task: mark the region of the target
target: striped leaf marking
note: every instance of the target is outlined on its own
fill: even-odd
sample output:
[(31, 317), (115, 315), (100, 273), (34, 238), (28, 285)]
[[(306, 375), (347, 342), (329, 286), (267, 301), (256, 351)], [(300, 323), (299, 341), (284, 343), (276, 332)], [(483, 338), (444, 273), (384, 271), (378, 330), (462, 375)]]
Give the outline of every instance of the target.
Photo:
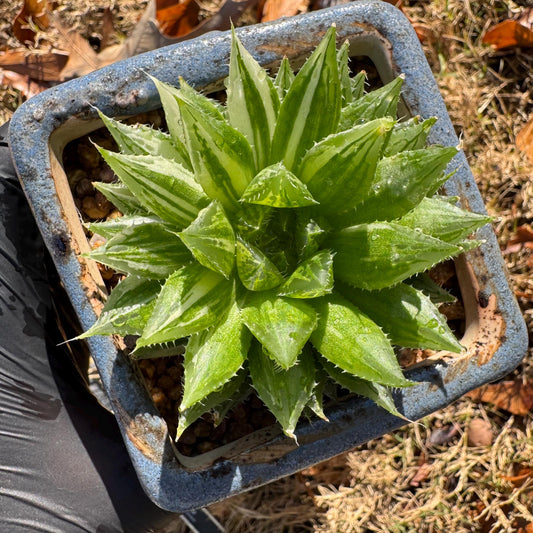
[(93, 182), (95, 189), (99, 191), (118, 209), (124, 214), (148, 214), (147, 210), (123, 183), (115, 183)]
[(305, 184), (300, 181), (294, 174), (286, 169), (281, 161), (275, 164), (265, 168), (258, 173), (250, 183), (239, 201), (280, 208), (292, 208), (303, 207), (317, 204)]
[(210, 394), (218, 390), (228, 381), (235, 376), (242, 366), (247, 355), (251, 339), (251, 335), (248, 329), (244, 326), (238, 305), (233, 304), (229, 312), (217, 325), (212, 328), (193, 335), (189, 339), (184, 357), (184, 381), (183, 398), (180, 405), (181, 412), (198, 402), (202, 401)]
[(327, 233), (319, 225), (316, 221), (307, 217), (302, 214), (302, 216), (298, 218), (294, 233), (294, 239), (298, 252), (298, 257), (300, 261), (304, 260), (314, 255), (319, 249)]
[(397, 114), (397, 109), (404, 78), (400, 76), (383, 87), (375, 90), (355, 100), (343, 108), (341, 113), (340, 122), (338, 130), (342, 131), (350, 128), (355, 124), (372, 120), (384, 117), (391, 117), (395, 118)]
[(282, 60), (274, 81), (274, 85), (276, 89), (281, 102), (282, 101), (294, 80), (295, 76), (291, 68), (287, 57), (284, 57)]
[(250, 145), (244, 136), (226, 122), (215, 120), (208, 114), (185, 99), (179, 98), (180, 110), (187, 137), (187, 144), (191, 156), (196, 178), (208, 196), (212, 199), (220, 201), (224, 208), (231, 212), (237, 211), (239, 207), (238, 200), (254, 176), (255, 172), (252, 150)]
[(232, 40), (230, 60), (229, 75), (227, 82), (227, 110), (230, 124), (244, 135), (252, 147), (256, 169), (261, 169), (267, 164), (270, 154), (270, 148), (280, 104), (280, 100), (272, 81), (266, 72), (245, 49), (232, 28)]
[(328, 137), (311, 148), (304, 157), (298, 174), (300, 178), (307, 186), (313, 196), (320, 204), (320, 213), (338, 213), (346, 210), (360, 202), (368, 196), (383, 149), (394, 123), (391, 118), (383, 118), (356, 126), (351, 129)]
[(243, 321), (254, 336), (263, 346), (270, 357), (286, 370), (296, 363), (297, 358), (317, 324), (317, 316), (313, 308), (303, 301), (279, 297), (267, 291), (248, 293), (242, 308)]
[(152, 217), (139, 215), (127, 215), (118, 217), (101, 222), (92, 222), (85, 225), (88, 230), (105, 238), (106, 239), (110, 239), (127, 229), (133, 226), (137, 226), (143, 224), (150, 224), (163, 223), (163, 221), (157, 217), (153, 216)]
[(164, 220), (180, 227), (188, 226), (197, 216), (199, 211), (209, 204), (209, 199), (195, 180), (193, 175), (178, 163), (158, 156), (140, 155), (125, 155), (108, 151), (102, 148), (98, 149), (106, 161), (121, 180), (139, 200), (144, 207)]
[(389, 341), (379, 327), (355, 306), (337, 294), (333, 294), (308, 301), (314, 307), (319, 317), (318, 326), (311, 335), (311, 343), (326, 359), (343, 370), (363, 379), (389, 386), (400, 387), (410, 386), (414, 384), (405, 379)]
[(315, 376), (315, 367), (312, 353), (306, 349), (301, 355), (298, 364), (294, 365), (288, 370), (280, 369), (272, 359), (266, 354), (259, 344), (254, 343), (249, 353), (249, 366), (252, 384), (261, 399), (277, 419), (286, 435), (296, 440), (294, 433), (297, 423), (304, 408), (310, 400), (313, 393)]
[(194, 263), (185, 265), (174, 272), (166, 281), (156, 302), (154, 309), (141, 337), (137, 341), (138, 347), (167, 342), (196, 333), (213, 326), (228, 309), (232, 301), (233, 283), (227, 280), (222, 276), (198, 264)]
[(349, 41), (345, 41), (338, 51), (337, 54), (337, 58), (339, 71), (339, 75), (341, 84), (342, 103), (343, 107), (353, 101), (352, 82), (348, 61), (349, 61), (349, 52), (350, 46)]
[(231, 224), (219, 203), (215, 201), (198, 213), (198, 217), (183, 231), (178, 235), (200, 264), (220, 274), (229, 279), (235, 264), (235, 235)]
[(145, 223), (127, 228), (109, 240), (106, 244), (95, 249), (88, 254), (90, 258), (122, 272), (151, 279), (162, 279), (167, 277), (179, 267), (193, 259), (188, 250), (174, 233), (169, 231), (157, 223)]
[(281, 105), (272, 143), (272, 162), (283, 161), (286, 168), (292, 171), (296, 168), (305, 152), (317, 142), (336, 130), (339, 122), (341, 102), (340, 94), (341, 90), (336, 56), (335, 35), (335, 27), (331, 26), (324, 38), (300, 70), (291, 85)]
[(283, 277), (273, 262), (258, 248), (245, 241), (237, 236), (236, 249), (236, 260), (238, 275), (243, 285), (250, 291), (265, 291), (279, 286), (283, 281)]
[(108, 298), (98, 319), (91, 328), (76, 338), (80, 339), (96, 335), (109, 335), (113, 334), (128, 335), (140, 335), (151, 313), (157, 297), (161, 289), (161, 284), (155, 280), (149, 280), (134, 276), (128, 276), (115, 287)]
[(378, 291), (367, 291), (343, 285), (342, 294), (375, 322), (380, 325), (393, 343), (403, 347), (420, 348), (427, 348), (437, 350), (447, 350), (459, 354), (463, 349), (449, 328), (446, 319), (438, 310), (428, 297), (421, 292), (403, 282), (393, 287), (384, 288)]
[(334, 282), (333, 271), (333, 254), (328, 250), (323, 250), (300, 264), (285, 283), (281, 286), (278, 295), (294, 298), (315, 298), (330, 293), (333, 289)]
[(377, 220), (392, 220), (401, 217), (413, 209), (424, 197), (433, 195), (448, 178), (443, 172), (457, 152), (457, 148), (436, 146), (418, 150), (403, 152), (381, 160), (377, 166), (374, 181), (369, 195), (363, 202), (356, 206), (351, 222), (371, 222)]
[(390, 389), (385, 386), (355, 377), (337, 367), (323, 357), (321, 363), (331, 377), (343, 387), (353, 393), (370, 399), (378, 405), (390, 413), (401, 418), (405, 418), (397, 409)]
[(151, 127), (140, 124), (136, 125), (128, 125), (115, 120), (106, 116), (98, 110), (99, 115), (107, 129), (113, 137), (122, 153), (130, 155), (154, 155), (173, 160), (190, 169), (190, 162), (189, 158), (184, 156), (185, 148), (182, 144), (178, 150), (170, 135)]
[(492, 220), (489, 216), (466, 211), (436, 196), (431, 198), (423, 198), (421, 202), (411, 211), (398, 220), (399, 224), (415, 229), (419, 229), (427, 234), (445, 241), (456, 244), (476, 230)]
[(382, 222), (369, 223), (346, 228), (332, 235), (326, 244), (337, 253), (334, 258), (334, 267), (335, 277), (356, 287), (370, 290), (379, 289), (396, 284), (417, 273), (428, 269), (438, 262), (463, 252), (463, 248), (440, 240), (396, 223)]

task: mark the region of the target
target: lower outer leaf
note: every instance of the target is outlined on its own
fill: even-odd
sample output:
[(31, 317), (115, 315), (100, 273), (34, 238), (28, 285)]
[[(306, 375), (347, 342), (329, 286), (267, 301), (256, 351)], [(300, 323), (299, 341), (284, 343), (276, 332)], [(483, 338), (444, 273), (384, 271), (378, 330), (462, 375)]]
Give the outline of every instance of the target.
[(331, 377), (344, 388), (355, 394), (371, 399), (379, 406), (396, 416), (405, 419), (405, 417), (397, 410), (391, 391), (385, 386), (355, 377), (343, 371), (328, 361), (322, 358), (321, 362), (324, 368)]
[(202, 402), (198, 402), (189, 408), (180, 413), (176, 437), (177, 441), (185, 430), (193, 423), (203, 415), (213, 409), (224, 404), (232, 399), (235, 395), (240, 393), (241, 388), (245, 382), (247, 372), (243, 369), (232, 379), (225, 384), (220, 390), (213, 392)]
[(305, 349), (300, 356), (298, 364), (287, 370), (280, 369), (276, 364), (263, 350), (259, 343), (255, 342), (250, 350), (249, 357), (249, 366), (252, 384), (261, 399), (274, 415), (282, 427), (285, 434), (296, 440), (294, 431), (300, 415), (312, 396), (315, 383), (315, 367), (313, 355), (309, 349)]
[(459, 354), (463, 349), (449, 328), (445, 318), (427, 296), (409, 285), (401, 283), (395, 286), (377, 291), (366, 291), (343, 285), (341, 290), (344, 296), (356, 305), (374, 321), (382, 327), (393, 343), (403, 347), (420, 348), (428, 348), (438, 350), (448, 350)]
[(250, 345), (251, 335), (243, 323), (241, 313), (236, 304), (234, 304), (225, 318), (218, 324), (211, 329), (191, 336), (188, 343), (184, 358), (184, 388), (183, 397), (180, 407), (180, 411), (187, 409), (221, 387), (236, 374), (243, 364)]
[(391, 345), (386, 336), (376, 324), (356, 307), (348, 301), (336, 294), (308, 301), (319, 314), (318, 328), (311, 334), (311, 343), (327, 360), (354, 376), (385, 385), (400, 387), (410, 386), (414, 383), (407, 380), (403, 375)]

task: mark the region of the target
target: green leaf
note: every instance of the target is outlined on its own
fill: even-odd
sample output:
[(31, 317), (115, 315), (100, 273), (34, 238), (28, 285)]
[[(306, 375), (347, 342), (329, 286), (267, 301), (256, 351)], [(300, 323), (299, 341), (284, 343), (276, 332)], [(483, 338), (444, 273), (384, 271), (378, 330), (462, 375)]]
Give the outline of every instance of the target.
[(456, 302), (456, 298), (451, 294), (449, 293), (439, 285), (426, 273), (420, 273), (405, 280), (405, 282), (424, 294), (429, 297), (432, 303), (436, 304)]
[(299, 300), (278, 297), (265, 291), (257, 293), (248, 293), (242, 308), (242, 316), (245, 324), (252, 333), (261, 343), (271, 358), (279, 364), (282, 368), (287, 369), (294, 365), (303, 347), (317, 324), (317, 317), (314, 309), (307, 304)]
[(334, 272), (336, 277), (356, 287), (372, 290), (387, 287), (400, 282), (416, 273), (426, 270), (438, 262), (463, 252), (461, 248), (395, 223), (376, 222), (369, 224), (363, 224), (346, 228), (333, 235), (327, 244), (336, 254), (334, 260)]
[(143, 155), (139, 156), (118, 154), (99, 148), (100, 153), (113, 170), (144, 207), (164, 220), (180, 227), (186, 226), (197, 217), (199, 210), (207, 206), (210, 201), (195, 180), (194, 175), (176, 162), (157, 156)]
[(147, 210), (124, 184), (120, 183), (114, 183), (94, 182), (93, 185), (95, 189), (99, 191), (118, 209), (124, 214), (147, 214)]
[(106, 239), (110, 239), (128, 228), (145, 224), (160, 224), (164, 225), (163, 221), (157, 217), (153, 216), (131, 215), (127, 215), (107, 220), (104, 222), (93, 222), (85, 224), (88, 230), (105, 238)]
[(338, 131), (342, 131), (351, 128), (355, 124), (359, 124), (363, 122), (374, 120), (379, 118), (388, 117), (396, 118), (397, 112), (397, 107), (404, 78), (401, 76), (379, 89), (375, 90), (357, 99), (342, 109)]
[(343, 107), (353, 101), (352, 80), (350, 76), (349, 61), (349, 52), (350, 46), (349, 41), (345, 41), (338, 51), (337, 58), (341, 85), (342, 103)]
[(406, 419), (397, 409), (390, 389), (385, 386), (355, 377), (343, 371), (322, 357), (321, 363), (331, 377), (343, 387), (353, 393), (370, 399), (378, 405), (392, 414), (401, 418)]
[(149, 76), (155, 85), (158, 92), (165, 115), (167, 126), (175, 147), (179, 152), (182, 160), (187, 162), (186, 168), (190, 169), (192, 168), (189, 155), (186, 146), (186, 139), (178, 103), (177, 99), (178, 89), (170, 85), (160, 81), (153, 77)]
[(250, 345), (251, 335), (243, 323), (240, 311), (234, 303), (227, 316), (223, 317), (220, 323), (208, 330), (192, 335), (188, 343), (184, 358), (184, 381), (183, 398), (180, 405), (180, 411), (182, 412), (198, 402), (202, 401), (210, 394), (218, 390), (237, 373), (244, 363)]
[(485, 215), (479, 214), (464, 210), (444, 200), (437, 197), (431, 198), (423, 198), (420, 204), (401, 218), (397, 223), (414, 229), (418, 229), (427, 234), (453, 244), (459, 243), (463, 239), (482, 226), (490, 222), (491, 218)]
[(219, 390), (212, 393), (202, 402), (198, 402), (181, 412), (179, 416), (176, 440), (179, 440), (179, 438), (188, 427), (206, 413), (217, 407), (221, 406), (232, 399), (238, 393), (245, 382), (247, 373), (243, 368), (235, 377), (229, 381)]
[(366, 74), (363, 70), (351, 79), (351, 84), (353, 100), (357, 100), (363, 97), (366, 79)]
[(291, 68), (287, 57), (284, 57), (282, 60), (274, 82), (274, 86), (276, 87), (280, 101), (284, 98), (291, 85), (295, 78), (295, 76)]
[(230, 124), (244, 135), (252, 147), (256, 169), (261, 169), (267, 165), (270, 154), (270, 148), (280, 104), (280, 100), (273, 83), (267, 73), (244, 48), (232, 28), (232, 40), (230, 60), (229, 75), (227, 82), (227, 110)]
[(277, 419), (286, 435), (295, 439), (294, 430), (304, 408), (311, 398), (314, 387), (315, 368), (313, 357), (309, 350), (303, 350), (298, 363), (287, 370), (281, 369), (262, 349), (260, 345), (253, 343), (249, 356), (249, 365), (252, 384), (261, 399)]
[(233, 300), (233, 283), (227, 280), (222, 276), (197, 264), (190, 264), (184, 266), (172, 274), (165, 283), (157, 300), (152, 314), (141, 336), (136, 343), (138, 347), (154, 344), (167, 342), (199, 332), (214, 325), (227, 310)]
[(134, 276), (128, 276), (115, 287), (108, 298), (98, 319), (88, 330), (76, 338), (80, 339), (96, 335), (109, 335), (113, 334), (128, 335), (140, 335), (151, 313), (158, 295), (161, 290), (161, 285), (158, 281), (145, 279)]
[(90, 258), (109, 266), (119, 271), (151, 279), (164, 279), (185, 263), (191, 261), (192, 257), (188, 250), (174, 233), (169, 231), (158, 222), (132, 226), (126, 229), (109, 240), (106, 244), (95, 249), (88, 254)]
[(329, 250), (323, 250), (300, 264), (285, 283), (281, 286), (278, 295), (294, 298), (315, 298), (330, 293), (333, 289), (334, 280), (333, 277), (333, 256)]
[(297, 220), (297, 222), (294, 234), (294, 239), (298, 252), (298, 257), (300, 261), (304, 260), (314, 255), (319, 249), (326, 235), (325, 231), (321, 228), (315, 220), (308, 218), (307, 213), (301, 213)]
[(430, 130), (437, 119), (433, 117), (421, 122), (418, 117), (413, 117), (407, 121), (397, 123), (392, 131), (391, 135), (385, 148), (384, 156), (389, 157), (395, 155), (400, 152), (416, 150), (424, 148)]
[(371, 222), (377, 220), (391, 220), (401, 217), (421, 202), (424, 197), (433, 195), (448, 178), (443, 172), (451, 160), (457, 153), (457, 149), (453, 147), (430, 147), (425, 149), (405, 152), (381, 160), (377, 167), (371, 195), (356, 207), (352, 223), (361, 222)]
[(387, 338), (378, 326), (350, 302), (335, 294), (308, 301), (318, 313), (319, 319), (318, 326), (311, 335), (311, 343), (330, 362), (353, 375), (367, 380), (390, 386), (403, 387), (413, 385), (403, 375), (393, 350)]
[(242, 237), (251, 242), (252, 242), (258, 237), (264, 234), (273, 213), (273, 208), (252, 204), (243, 203), (240, 210), (237, 214), (236, 230)]
[(335, 27), (331, 26), (324, 38), (303, 66), (292, 83), (281, 105), (272, 143), (272, 162), (283, 161), (286, 168), (292, 171), (296, 169), (303, 155), (315, 143), (336, 130), (339, 121), (341, 100), (340, 94), (341, 90), (336, 57), (335, 38)]
[[(321, 368), (315, 368), (315, 385), (313, 389), (313, 392), (306, 406), (317, 416), (327, 422), (330, 422), (324, 412), (323, 402), (324, 392), (328, 378), (326, 372)], [(316, 364), (316, 358), (315, 360), (315, 366)]]
[(377, 165), (382, 153), (383, 147), (394, 124), (393, 119), (384, 118), (357, 126), (351, 129), (328, 137), (311, 148), (306, 154), (302, 162), (299, 172), (299, 177), (307, 186), (313, 196), (320, 204), (320, 212), (329, 213), (336, 213), (347, 210), (363, 200), (368, 196), (373, 181)]
[(151, 127), (139, 124), (133, 126), (124, 124), (106, 116), (98, 110), (98, 114), (102, 120), (123, 154), (132, 155), (147, 155), (160, 156), (166, 159), (170, 159), (175, 161), (190, 169), (190, 160), (184, 153), (185, 148), (182, 144), (178, 150), (170, 135)]
[(237, 269), (240, 280), (247, 289), (251, 291), (262, 291), (271, 289), (276, 287), (283, 282), (283, 277), (275, 265), (261, 250), (238, 237), (236, 244), (236, 257)]
[(198, 213), (198, 217), (184, 230), (178, 235), (200, 264), (229, 278), (232, 272), (235, 262), (235, 235), (231, 224), (219, 203), (215, 201)]
[(230, 211), (236, 211), (239, 207), (238, 201), (244, 191), (255, 174), (253, 155), (251, 146), (242, 134), (224, 121), (214, 119), (211, 115), (205, 112), (187, 99), (179, 99), (178, 101), (187, 139), (187, 144), (191, 157), (196, 178), (209, 197), (220, 201), (224, 207)]
[(294, 174), (286, 169), (281, 161), (280, 162), (265, 168), (256, 175), (244, 192), (240, 201), (255, 204), (281, 208), (292, 208), (303, 207), (317, 204), (305, 184), (300, 181)]
[(346, 286), (342, 287), (342, 293), (363, 312), (379, 325), (389, 337), (393, 343), (403, 347), (420, 348), (427, 348), (437, 350), (447, 350), (459, 354), (463, 348), (447, 325), (446, 317), (442, 315), (428, 297), (421, 292), (406, 284), (401, 283), (396, 286), (382, 289), (378, 291), (366, 291)]

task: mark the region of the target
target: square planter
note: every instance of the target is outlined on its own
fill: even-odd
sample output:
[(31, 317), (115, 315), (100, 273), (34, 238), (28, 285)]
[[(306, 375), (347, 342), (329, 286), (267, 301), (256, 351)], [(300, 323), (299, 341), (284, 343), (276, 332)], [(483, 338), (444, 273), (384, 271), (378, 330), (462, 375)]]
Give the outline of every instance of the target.
[[(132, 58), (52, 89), (31, 99), (16, 112), (10, 126), (11, 144), (16, 167), (39, 226), (84, 330), (92, 325), (105, 297), (105, 287), (95, 264), (79, 255), (90, 250), (61, 161), (66, 144), (102, 126), (94, 107), (114, 118), (131, 117), (160, 107), (159, 95), (146, 73), (176, 86), (179, 76), (207, 92), (221, 88), (223, 78), (227, 75), (231, 34), (216, 32), (203, 37)], [(149, 497), (159, 506), (170, 511), (183, 512), (206, 505), (300, 470), (386, 433), (406, 423), (360, 397), (328, 408), (329, 423), (319, 419), (300, 423), (296, 431), (299, 447), (275, 428), (267, 428), (192, 460), (178, 459), (166, 425), (151, 400), (135, 366), (109, 338), (94, 337), (87, 340), (140, 481)], [(503, 376), (519, 364), (527, 349), (527, 334), (521, 314), (509, 288), (499, 248), (491, 227), (485, 226), (477, 235), (486, 242), (480, 247), (459, 257), (455, 262), (466, 315), (466, 328), (462, 343), (467, 349), (460, 355), (441, 352), (407, 371), (407, 376), (420, 384), (398, 392), (395, 398), (399, 409), (408, 419), (415, 420), (445, 406), (472, 389)], [(416, 35), (407, 19), (395, 8), (378, 0), (362, 0), (352, 4), (238, 30), (242, 42), (261, 64), (275, 67), (285, 55), (296, 68), (314, 48), (330, 25), (336, 23), (339, 42), (349, 39), (351, 56), (367, 56), (375, 65), (383, 83), (404, 72), (405, 78), (401, 116), (438, 117), (428, 142), (456, 147), (458, 140)], [(484, 206), (462, 151), (450, 165), (460, 170), (443, 186), (446, 194), (460, 196), (463, 207), (484, 213)]]

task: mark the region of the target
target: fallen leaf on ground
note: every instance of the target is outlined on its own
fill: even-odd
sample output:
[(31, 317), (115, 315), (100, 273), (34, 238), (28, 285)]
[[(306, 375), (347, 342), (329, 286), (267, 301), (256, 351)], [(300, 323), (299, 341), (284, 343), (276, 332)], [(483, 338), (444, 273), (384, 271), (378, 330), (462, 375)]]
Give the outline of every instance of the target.
[(523, 416), (529, 413), (533, 406), (533, 383), (528, 382), (523, 383), (521, 379), (517, 379), (513, 381), (506, 381), (494, 384), (485, 385), (466, 394), (466, 396), (476, 401), (490, 403), (513, 414)]
[(492, 443), (494, 436), (490, 423), (482, 418), (475, 418), (468, 424), (468, 445), (473, 447), (490, 446)]
[(446, 426), (442, 428), (438, 428), (431, 432), (429, 439), (429, 444), (434, 446), (443, 445), (449, 442), (459, 431), (459, 427), (456, 423)]
[(33, 51), (23, 48), (19, 49), (9, 50), (0, 53), (0, 68), (27, 76), (39, 82), (48, 81), (59, 81), (61, 73), (68, 60), (69, 56), (67, 52), (58, 50), (49, 52)]
[(104, 49), (112, 44), (115, 31), (113, 20), (113, 16), (110, 8), (106, 7), (103, 12), (101, 30), (100, 32), (101, 36), (100, 49)]
[(533, 163), (533, 115), (528, 121), (524, 127), (520, 130), (516, 137), (516, 144), (519, 149), (524, 152), (531, 162)]
[(27, 98), (29, 98), (43, 91), (50, 87), (50, 84), (46, 82), (39, 82), (32, 80), (29, 76), (10, 71), (3, 72), (0, 72), (0, 85), (6, 87), (11, 87), (19, 91)]
[(502, 476), (503, 479), (512, 483), (514, 487), (521, 487), (527, 480), (531, 479), (533, 480), (533, 467), (520, 467), (514, 476)]
[(36, 34), (35, 27), (42, 30), (48, 28), (49, 24), (47, 13), (51, 8), (46, 0), (24, 0), (21, 9), (15, 17), (12, 23), (12, 31), (17, 40), (23, 44), (34, 42)]
[(299, 13), (305, 12), (309, 8), (310, 0), (266, 0), (264, 3), (260, 20), (262, 22), (277, 20), (282, 17), (293, 16)]
[(409, 483), (410, 486), (415, 487), (419, 487), (422, 482), (428, 477), (431, 471), (432, 467), (431, 463), (425, 463), (420, 465), (417, 471)]
[(513, 47), (533, 47), (533, 7), (527, 7), (518, 18), (511, 20), (506, 20), (489, 29), (483, 37), (483, 43), (490, 44), (497, 50)]
[(169, 37), (179, 37), (190, 33), (199, 23), (198, 14), (199, 16), (200, 7), (196, 0), (185, 0), (177, 4), (176, 0), (156, 0), (156, 18), (158, 22), (160, 31), (165, 35)]

